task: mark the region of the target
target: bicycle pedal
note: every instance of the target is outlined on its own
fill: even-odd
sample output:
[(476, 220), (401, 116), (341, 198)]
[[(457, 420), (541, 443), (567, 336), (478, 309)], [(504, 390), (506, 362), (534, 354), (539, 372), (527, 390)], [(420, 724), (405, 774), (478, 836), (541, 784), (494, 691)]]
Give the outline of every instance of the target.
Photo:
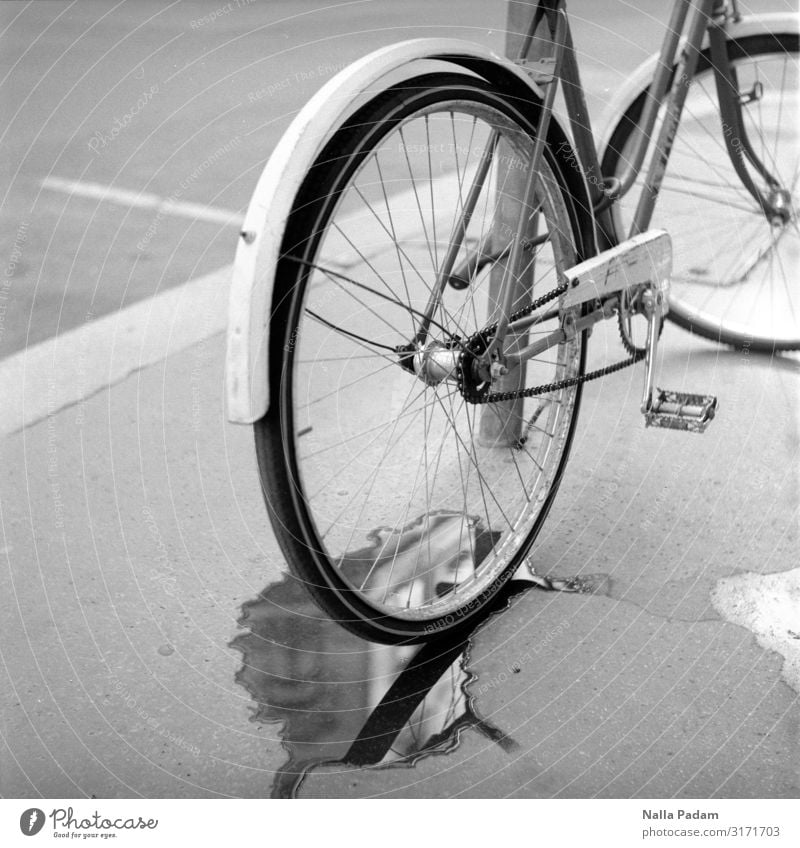
[(717, 406), (717, 398), (713, 396), (657, 389), (655, 399), (649, 410), (645, 414), (645, 425), (700, 433), (704, 431), (716, 414)]

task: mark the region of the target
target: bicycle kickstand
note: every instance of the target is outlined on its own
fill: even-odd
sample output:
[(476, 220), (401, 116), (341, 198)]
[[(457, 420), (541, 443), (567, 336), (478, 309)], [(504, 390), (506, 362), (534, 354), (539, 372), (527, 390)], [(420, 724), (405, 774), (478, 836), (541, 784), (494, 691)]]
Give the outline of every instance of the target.
[(657, 283), (644, 295), (644, 306), (648, 321), (648, 332), (645, 365), (644, 389), (641, 410), (645, 417), (645, 425), (699, 433), (703, 432), (714, 417), (717, 409), (717, 400), (715, 396), (667, 390), (656, 388), (654, 397), (654, 379), (657, 348), (660, 329), (659, 325), (668, 309), (665, 291)]

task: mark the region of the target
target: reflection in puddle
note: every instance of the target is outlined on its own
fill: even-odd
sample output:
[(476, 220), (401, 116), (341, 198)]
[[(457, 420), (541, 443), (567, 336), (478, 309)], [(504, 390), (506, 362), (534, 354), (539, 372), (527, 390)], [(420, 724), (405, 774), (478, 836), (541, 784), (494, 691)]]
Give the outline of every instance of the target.
[[(270, 586), (256, 599), (244, 604), (240, 624), (248, 629), (230, 643), (242, 652), (244, 662), (235, 679), (246, 688), (256, 703), (253, 721), (284, 722), (281, 737), (290, 757), (276, 776), (272, 797), (292, 797), (309, 767), (324, 762), (342, 762), (357, 765), (369, 765), (408, 762), (430, 752), (450, 750), (457, 742), (460, 729), (471, 726), (505, 747), (514, 744), (499, 731), (482, 721), (473, 711), (463, 687), (471, 677), (460, 665), (469, 637), (432, 645), (395, 647), (366, 642), (329, 620), (313, 603), (299, 581), (289, 575), (281, 583)], [(510, 584), (501, 605), (528, 583)]]
[(400, 528), (379, 528), (368, 534), (369, 545), (359, 550), (346, 553), (339, 563), (340, 572), (351, 585), (357, 587), (377, 604), (402, 608), (412, 606), (420, 607), (453, 591), (463, 582), (471, 578), (502, 535), (485, 530), (480, 520), (447, 511), (424, 515)]
[[(272, 797), (294, 797), (308, 768), (327, 761), (361, 766), (412, 763), (422, 755), (450, 750), (457, 744), (460, 730), (470, 726), (508, 750), (516, 743), (477, 716), (464, 689), (472, 676), (462, 668), (471, 633), (418, 646), (390, 646), (364, 641), (329, 619), (314, 603), (298, 579), (287, 575), (282, 582), (267, 587), (256, 599), (244, 604), (239, 624), (247, 629), (230, 643), (242, 653), (244, 663), (235, 678), (256, 701), (253, 721), (282, 722), (281, 737), (289, 758), (276, 775)], [(377, 530), (369, 535), (370, 545), (343, 558), (341, 566), (348, 579), (383, 598), (421, 591), (425, 596), (446, 594), (490, 552), (496, 539), (476, 521), (444, 513), (412, 522), (400, 531)], [(492, 611), (503, 610), (512, 596), (533, 586), (575, 592), (602, 592), (608, 588), (601, 575), (570, 579), (532, 578), (510, 581), (492, 603)]]

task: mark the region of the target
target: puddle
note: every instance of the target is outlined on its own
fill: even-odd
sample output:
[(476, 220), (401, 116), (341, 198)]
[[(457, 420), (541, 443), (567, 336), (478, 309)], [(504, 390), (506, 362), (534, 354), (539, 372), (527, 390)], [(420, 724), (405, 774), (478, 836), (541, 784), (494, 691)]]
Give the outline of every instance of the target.
[[(242, 653), (243, 663), (235, 678), (255, 700), (253, 721), (281, 724), (281, 737), (288, 759), (275, 776), (272, 797), (294, 797), (307, 770), (324, 762), (362, 766), (412, 764), (422, 756), (453, 749), (463, 728), (471, 727), (507, 749), (514, 746), (513, 740), (478, 717), (464, 688), (475, 678), (464, 667), (471, 633), (420, 646), (388, 646), (362, 640), (326, 617), (296, 578), (287, 575), (282, 582), (268, 586), (257, 598), (244, 604), (238, 624), (246, 629), (230, 643)], [(428, 515), (396, 531), (379, 529), (368, 535), (368, 546), (345, 555), (340, 566), (350, 580), (378, 598), (441, 595), (448, 592), (489, 554), (497, 538), (483, 529), (479, 520), (464, 521), (461, 515), (442, 513)], [(491, 614), (505, 608), (512, 596), (533, 587), (576, 593), (607, 593), (610, 584), (605, 574), (571, 578), (532, 577), (521, 569), (492, 602)]]
[[(504, 747), (513, 747), (513, 741), (477, 716), (464, 687), (473, 678), (461, 665), (470, 637), (420, 646), (387, 646), (360, 639), (332, 621), (313, 603), (299, 581), (288, 575), (283, 581), (266, 588), (257, 599), (244, 604), (239, 624), (247, 629), (230, 643), (243, 654), (243, 664), (235, 678), (255, 699), (253, 721), (283, 723), (281, 735), (288, 759), (276, 775), (271, 796), (284, 799), (295, 795), (306, 772), (316, 764), (336, 762), (357, 765), (411, 764), (424, 755), (452, 750), (462, 729), (470, 726)], [(531, 587), (530, 583), (511, 581), (493, 606), (502, 609), (512, 596)]]

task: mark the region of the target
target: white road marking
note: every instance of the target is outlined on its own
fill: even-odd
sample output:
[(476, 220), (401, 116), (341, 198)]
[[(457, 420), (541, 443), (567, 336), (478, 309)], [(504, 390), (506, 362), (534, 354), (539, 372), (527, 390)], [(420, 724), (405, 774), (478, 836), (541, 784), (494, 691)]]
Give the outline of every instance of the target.
[[(143, 367), (147, 367), (226, 330), (232, 266), (226, 267), (68, 331), (0, 360), (0, 436), (19, 431), (83, 400), (101, 389), (120, 382)], [(242, 217), (231, 211), (196, 204), (175, 202), (158, 196), (113, 188), (100, 184), (49, 177), (41, 182), (45, 188), (128, 206), (157, 209), (165, 213), (241, 226)], [(410, 213), (395, 224), (399, 229), (411, 231), (413, 217)], [(409, 209), (416, 214), (412, 191), (407, 193)], [(353, 225), (366, 226), (354, 216)]]
[(153, 209), (162, 214), (234, 226), (241, 226), (244, 217), (240, 213), (203, 204), (180, 201), (150, 193), (132, 191), (108, 186), (98, 183), (72, 180), (55, 177), (46, 177), (40, 182), (43, 188), (75, 196), (83, 197), (130, 207)]
[(0, 361), (0, 436), (20, 430), (77, 403), (104, 388), (122, 381), (137, 370), (156, 363), (225, 330), (231, 271), (230, 265), (193, 280), (23, 350)]

